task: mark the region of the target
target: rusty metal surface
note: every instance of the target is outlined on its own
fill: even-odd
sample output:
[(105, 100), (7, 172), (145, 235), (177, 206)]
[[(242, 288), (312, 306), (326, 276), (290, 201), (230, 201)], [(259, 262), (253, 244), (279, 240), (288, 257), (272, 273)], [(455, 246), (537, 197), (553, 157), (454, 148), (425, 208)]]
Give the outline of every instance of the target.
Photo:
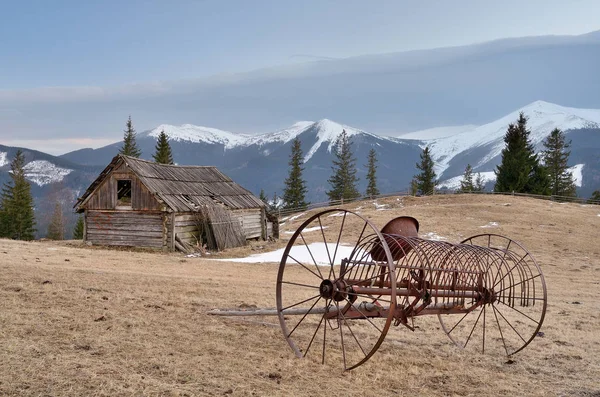
[[(528, 251), (515, 241), (503, 236), (486, 234), (470, 237), (459, 244), (418, 238), (418, 221), (410, 217), (399, 217), (392, 220), (379, 231), (366, 219), (351, 211), (335, 209), (316, 214), (301, 225), (290, 240), (281, 260), (277, 282), (277, 309), (284, 336), (298, 357), (304, 357), (311, 353), (325, 362), (327, 357), (341, 358), (344, 369), (352, 369), (366, 362), (381, 345), (391, 323), (414, 330), (414, 318), (425, 315), (438, 315), (443, 331), (460, 347), (511, 355), (520, 351), (534, 339), (541, 328), (545, 315), (547, 300), (545, 280), (539, 266)], [(317, 228), (327, 248), (329, 266), (322, 266), (304, 237), (303, 230), (311, 231)], [(330, 224), (327, 237), (321, 219), (331, 213), (343, 214), (343, 219), (333, 232)], [(310, 272), (314, 283), (298, 282), (293, 279), (293, 269)], [(344, 227), (350, 222), (364, 226), (358, 239)], [(291, 249), (308, 250), (311, 259), (299, 260)], [(335, 256), (347, 246), (349, 241), (354, 243), (352, 250), (341, 257)], [(300, 320), (288, 314), (292, 308), (304, 314)]]

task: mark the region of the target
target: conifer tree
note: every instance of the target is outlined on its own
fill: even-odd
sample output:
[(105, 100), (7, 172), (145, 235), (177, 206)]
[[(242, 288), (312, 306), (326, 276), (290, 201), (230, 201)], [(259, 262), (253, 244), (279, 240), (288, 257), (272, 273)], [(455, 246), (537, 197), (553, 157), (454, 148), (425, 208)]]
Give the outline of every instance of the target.
[(368, 183), (365, 195), (372, 198), (380, 194), (377, 184), (376, 170), (377, 168), (376, 162), (377, 162), (375, 149), (373, 148), (369, 151), (367, 169), (368, 167), (367, 175), (367, 179)]
[(46, 238), (53, 240), (64, 240), (64, 231), (65, 225), (63, 212), (61, 204), (59, 201), (56, 201), (54, 210), (48, 229)]
[(137, 147), (136, 138), (136, 133), (132, 123), (131, 116), (129, 116), (124, 133), (123, 145), (118, 153), (125, 155), (138, 158), (141, 156), (141, 150)]
[(496, 183), (494, 189), (497, 192), (515, 192), (539, 194), (549, 194), (549, 180), (544, 166), (539, 163), (538, 157), (535, 153), (534, 148), (529, 139), (530, 131), (527, 127), (527, 119), (522, 111), (516, 124), (509, 124), (504, 140), (506, 146), (502, 151), (502, 157), (501, 164), (497, 166), (496, 172)]
[(2, 190), (0, 201), (0, 237), (6, 237), (21, 240), (30, 240), (34, 239), (35, 227), (34, 207), (30, 184), (26, 179), (24, 170), (25, 160), (24, 155), (21, 150), (18, 150), (15, 157), (11, 163), (10, 182), (5, 184)]
[(409, 190), (409, 194), (413, 196), (416, 196), (418, 193), (418, 183), (415, 177), (413, 177), (410, 183)]
[(421, 172), (413, 177), (416, 181), (416, 185), (418, 192), (424, 195), (428, 195), (433, 194), (438, 183), (436, 178), (437, 176), (434, 170), (434, 163), (430, 154), (429, 147), (425, 147), (420, 155), (421, 161), (416, 164), (417, 169)]
[(163, 164), (173, 165), (174, 163), (172, 155), (172, 151), (170, 145), (168, 141), (168, 137), (163, 129), (159, 134), (155, 148), (155, 153), (153, 156), (153, 158), (156, 163)]
[(475, 186), (473, 180), (473, 172), (472, 168), (470, 164), (467, 164), (462, 180), (460, 182), (460, 187), (459, 191), (462, 192), (471, 192), (475, 190)]
[(477, 174), (474, 185), (474, 191), (479, 192), (483, 192), (485, 189), (485, 180), (482, 176), (481, 173), (477, 173)]
[(576, 187), (572, 175), (568, 170), (568, 159), (571, 152), (567, 150), (570, 146), (570, 141), (566, 142), (565, 134), (559, 129), (555, 128), (547, 138), (543, 142), (545, 149), (542, 153), (542, 159), (550, 178), (550, 194), (560, 196), (565, 196), (572, 197), (576, 195)]
[(592, 193), (591, 200), (598, 201), (600, 201), (600, 190), (597, 190)]
[(346, 200), (350, 201), (359, 197), (360, 194), (356, 187), (356, 183), (360, 180), (356, 177), (356, 162), (351, 149), (351, 142), (345, 130), (343, 130), (336, 143), (335, 157), (332, 165), (333, 174), (328, 180), (331, 187), (330, 191), (326, 192), (330, 201), (342, 200), (342, 202)]
[(84, 227), (84, 220), (83, 216), (80, 215), (78, 218), (73, 231), (73, 239), (83, 239)]
[(300, 139), (297, 136), (292, 142), (290, 159), (288, 163), (290, 167), (288, 176), (285, 180), (285, 184), (283, 196), (284, 208), (289, 209), (293, 208), (304, 209), (308, 206), (305, 197), (307, 191), (306, 184), (302, 177), (303, 167), (302, 168), (303, 158)]
[(259, 196), (259, 199), (265, 203), (268, 204), (268, 199), (264, 191), (265, 190), (261, 188)]

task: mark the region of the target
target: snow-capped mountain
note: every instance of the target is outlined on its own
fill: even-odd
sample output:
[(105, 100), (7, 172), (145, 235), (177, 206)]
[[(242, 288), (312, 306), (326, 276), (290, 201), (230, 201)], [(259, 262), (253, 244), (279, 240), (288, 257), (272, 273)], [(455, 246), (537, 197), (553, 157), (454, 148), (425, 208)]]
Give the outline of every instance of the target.
[[(410, 138), (382, 136), (328, 119), (298, 122), (287, 128), (257, 135), (249, 135), (186, 124), (181, 126), (163, 125), (139, 134), (137, 142), (145, 159), (152, 159), (158, 134), (164, 130), (169, 137), (175, 161), (180, 164), (214, 165), (247, 188), (257, 193), (263, 188), (268, 195), (282, 192), (288, 168), (291, 140), (298, 137), (301, 143), (304, 155), (305, 178), (309, 188), (309, 199), (314, 202), (326, 200), (327, 180), (331, 174), (332, 151), (340, 134), (344, 129), (351, 138), (360, 180), (360, 190), (364, 188), (368, 150), (375, 148), (378, 154), (378, 175), (381, 192), (406, 190), (416, 170), (422, 148), (429, 144), (437, 165), (438, 176), (442, 181), (455, 178), (454, 183), (459, 180), (467, 164), (471, 164), (476, 172), (480, 172), (491, 183), (495, 176), (493, 172), (500, 159), (500, 154), (504, 144), (503, 138), (509, 123), (515, 123), (521, 110), (529, 118), (530, 138), (539, 150), (544, 138), (555, 128), (561, 128), (572, 141), (570, 164), (581, 176), (581, 194), (589, 194), (588, 190), (600, 186), (600, 110), (569, 108), (542, 101), (536, 101), (482, 126), (444, 127), (424, 132), (438, 138), (422, 140), (423, 132), (410, 133)], [(72, 162), (105, 166), (118, 151), (122, 144), (118, 142), (100, 149), (84, 149), (61, 156)], [(450, 180), (446, 186), (455, 186)], [(438, 137), (451, 132), (451, 136)]]
[(536, 101), (501, 118), (490, 123), (447, 137), (425, 141), (425, 145), (429, 146), (436, 164), (436, 171), (439, 175), (443, 175), (450, 163), (458, 154), (467, 150), (472, 150), (485, 146), (485, 155), (472, 165), (475, 170), (499, 155), (504, 147), (503, 139), (509, 124), (516, 122), (521, 111), (528, 117), (528, 126), (531, 131), (530, 140), (536, 146), (544, 140), (555, 127), (565, 131), (571, 130), (600, 128), (600, 110), (568, 108), (542, 101)]
[(250, 137), (250, 136), (217, 129), (187, 124), (176, 126), (163, 124), (150, 131), (140, 134), (139, 138), (150, 137), (156, 140), (163, 130), (171, 142), (190, 142), (197, 143), (218, 144), (223, 145), (227, 150), (239, 145), (243, 145)]

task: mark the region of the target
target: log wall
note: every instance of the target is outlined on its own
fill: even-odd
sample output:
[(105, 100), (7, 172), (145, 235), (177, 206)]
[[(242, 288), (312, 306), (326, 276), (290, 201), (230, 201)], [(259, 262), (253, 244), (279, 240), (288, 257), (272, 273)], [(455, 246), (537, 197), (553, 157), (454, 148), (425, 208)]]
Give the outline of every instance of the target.
[(166, 249), (169, 243), (166, 237), (165, 229), (168, 229), (168, 214), (159, 212), (139, 211), (91, 211), (87, 210), (85, 214), (85, 240), (95, 245), (129, 246), (162, 248)]
[(174, 231), (177, 236), (183, 241), (187, 243), (195, 246), (197, 243), (199, 238), (197, 222), (197, 214), (189, 213), (184, 214), (175, 214), (175, 226)]
[(263, 225), (262, 212), (260, 208), (259, 209), (247, 210), (240, 210), (232, 211), (232, 217), (239, 218), (246, 239), (260, 238), (263, 237)]

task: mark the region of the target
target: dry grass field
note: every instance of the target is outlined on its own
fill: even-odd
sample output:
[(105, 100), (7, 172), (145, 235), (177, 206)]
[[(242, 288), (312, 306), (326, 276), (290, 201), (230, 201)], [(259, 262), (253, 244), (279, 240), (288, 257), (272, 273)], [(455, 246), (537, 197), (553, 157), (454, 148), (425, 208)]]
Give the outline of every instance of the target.
[[(392, 197), (376, 201), (384, 210), (377, 210), (372, 200), (346, 206), (356, 210), (380, 227), (395, 216), (408, 215), (419, 219), (421, 236), (441, 236), (454, 243), (478, 233), (500, 233), (519, 241), (535, 256), (545, 275), (548, 291), (548, 306), (541, 336), (509, 360), (505, 356), (461, 351), (445, 336), (435, 315), (417, 318), (418, 328), (413, 332), (401, 326), (391, 328), (382, 346), (368, 362), (354, 370), (343, 372), (339, 362), (320, 363), (320, 357), (296, 358), (280, 332), (277, 317), (231, 318), (210, 316), (205, 313), (212, 308), (275, 307), (277, 263), (247, 264), (136, 250), (103, 249), (74, 242), (23, 242), (0, 240), (0, 395), (5, 396), (312, 396), (329, 394), (351, 396), (423, 395), (428, 396), (515, 395), (600, 396), (600, 206), (569, 204), (505, 196), (448, 195), (424, 198)], [(213, 254), (209, 258), (235, 258), (282, 248), (290, 235), (284, 231), (294, 231), (310, 214), (305, 214), (281, 226), (281, 240)]]

